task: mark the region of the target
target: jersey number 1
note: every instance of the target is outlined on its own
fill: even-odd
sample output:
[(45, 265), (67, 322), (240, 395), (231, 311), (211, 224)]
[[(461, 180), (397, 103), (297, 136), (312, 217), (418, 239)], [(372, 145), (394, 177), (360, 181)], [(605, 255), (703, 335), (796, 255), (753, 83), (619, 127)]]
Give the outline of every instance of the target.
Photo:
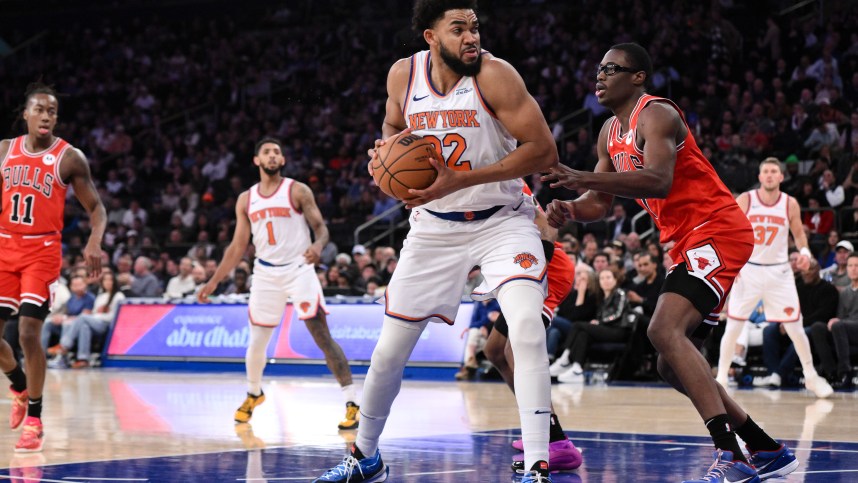
[(271, 221), (270, 221), (266, 223), (266, 226), (268, 234), (268, 241), (269, 245), (273, 245), (272, 246), (276, 244), (276, 240), (274, 234), (273, 225)]
[(33, 220), (32, 215), (35, 196), (31, 195), (23, 196), (23, 207), (22, 204), (22, 195), (19, 193), (15, 193), (11, 196), (12, 208), (12, 212), (10, 215), (10, 221), (13, 223), (29, 225), (33, 225)]

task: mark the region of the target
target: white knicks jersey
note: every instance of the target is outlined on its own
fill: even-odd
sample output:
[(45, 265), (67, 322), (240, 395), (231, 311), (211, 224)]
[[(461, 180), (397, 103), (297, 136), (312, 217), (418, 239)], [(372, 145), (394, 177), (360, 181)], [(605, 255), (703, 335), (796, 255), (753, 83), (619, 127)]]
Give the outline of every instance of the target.
[[(517, 142), (495, 116), (484, 100), (474, 77), (465, 76), (446, 94), (437, 91), (430, 81), (431, 60), (430, 51), (422, 51), (412, 55), (410, 74), (403, 111), (408, 127), (412, 128), (414, 133), (431, 140), (439, 150), (451, 169), (468, 170), (480, 168), (496, 163), (515, 149)], [(460, 190), (425, 205), (426, 209), (442, 212), (483, 210), (498, 205), (507, 205), (520, 200), (523, 180), (516, 179), (506, 181), (483, 184)]]
[(284, 265), (295, 262), (304, 263), (303, 254), (311, 244), (310, 231), (302, 212), (294, 208), (291, 201), (291, 192), (295, 181), (285, 177), (275, 192), (267, 197), (260, 194), (258, 182), (249, 189), (247, 213), (251, 224), (252, 241), (255, 247), (255, 254), (257, 258), (274, 265)]
[(774, 265), (788, 262), (788, 239), (790, 230), (789, 223), (789, 195), (782, 193), (774, 204), (770, 205), (763, 203), (759, 197), (757, 190), (752, 190), (747, 193), (749, 197), (749, 207), (746, 213), (754, 231), (754, 250), (748, 262), (763, 265)]

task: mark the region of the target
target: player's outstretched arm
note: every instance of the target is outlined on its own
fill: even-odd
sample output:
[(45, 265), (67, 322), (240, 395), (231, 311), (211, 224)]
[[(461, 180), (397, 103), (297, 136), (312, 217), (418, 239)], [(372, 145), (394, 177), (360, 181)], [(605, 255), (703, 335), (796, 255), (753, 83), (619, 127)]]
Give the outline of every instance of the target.
[(239, 197), (236, 203), (236, 225), (232, 240), (230, 244), (225, 251), (221, 261), (211, 279), (201, 288), (197, 294), (197, 300), (202, 303), (208, 303), (208, 297), (213, 293), (217, 286), (233, 269), (241, 260), (247, 248), (250, 238), (250, 222), (247, 214), (248, 198), (249, 196), (246, 190)]
[(84, 154), (78, 149), (69, 149), (63, 157), (60, 175), (62, 179), (66, 179), (72, 187), (77, 198), (88, 214), (90, 220), (91, 232), (83, 253), (86, 263), (88, 275), (93, 278), (98, 277), (101, 272), (102, 241), (106, 226), (106, 210), (93, 183), (89, 166)]
[(434, 183), (426, 190), (408, 190), (414, 198), (408, 200), (408, 207), (418, 206), (462, 189), (486, 183), (509, 180), (548, 170), (557, 165), (559, 157), (554, 139), (537, 103), (528, 92), (522, 78), (512, 66), (503, 60), (488, 57), (484, 62), (480, 73), (475, 79), (484, 98), (491, 107), (500, 122), (519, 143), (518, 148), (493, 164), (469, 171), (456, 171), (439, 164), (434, 160), (429, 161), (438, 169), (438, 175)]
[(553, 186), (561, 186), (571, 189), (586, 188), (628, 198), (666, 198), (672, 186), (676, 156), (676, 138), (683, 124), (676, 110), (661, 103), (654, 103), (641, 111), (638, 118), (637, 135), (644, 140), (644, 157), (647, 168), (617, 173), (596, 172), (592, 173), (577, 171), (564, 167), (560, 167), (551, 173), (555, 175)]
[(312, 230), (314, 235), (314, 241), (303, 255), (307, 264), (317, 264), (320, 262), (321, 252), (330, 240), (329, 233), (322, 215), (315, 201), (312, 191), (309, 187), (302, 183), (295, 182), (292, 191), (292, 201), (294, 206), (303, 212), (305, 219)]
[[(601, 220), (608, 214), (613, 202), (614, 195), (590, 189), (574, 201), (553, 200), (547, 207), (547, 216), (550, 226), (558, 228), (568, 220), (583, 222), (589, 222)], [(600, 131), (597, 142), (597, 152), (598, 160), (595, 169), (596, 173), (615, 173), (607, 148), (607, 139), (612, 118), (604, 123)], [(542, 181), (553, 182), (551, 186), (559, 186), (559, 182), (564, 176), (585, 174), (584, 172), (573, 170), (564, 165), (559, 165), (547, 175), (542, 177)]]

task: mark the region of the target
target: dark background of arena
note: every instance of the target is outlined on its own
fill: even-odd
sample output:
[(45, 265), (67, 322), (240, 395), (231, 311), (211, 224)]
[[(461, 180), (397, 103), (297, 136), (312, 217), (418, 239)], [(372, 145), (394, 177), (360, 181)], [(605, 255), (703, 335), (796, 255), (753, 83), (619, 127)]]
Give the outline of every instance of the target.
[[(277, 2), (169, 1), (84, 2), (78, 0), (33, 2), (0, 0), (0, 130), (6, 138), (23, 134), (25, 126), (16, 122), (27, 84), (37, 80), (54, 85), (61, 94), (58, 134), (85, 151), (112, 223), (104, 246), (114, 266), (123, 255), (146, 255), (155, 261), (154, 272), (163, 283), (176, 274), (176, 261), (185, 254), (218, 259), (233, 230), (235, 197), (258, 179), (251, 161), (254, 142), (268, 134), (285, 140), (287, 160), (285, 174), (311, 186), (337, 246), (326, 250), (326, 268), (338, 252), (351, 253), (354, 228), (394, 204), (375, 189), (365, 169), (366, 150), (381, 133), (387, 69), (394, 61), (426, 46), (410, 29), (410, 2), (388, 0), (368, 2), (329, 0)], [(851, 237), (857, 234), (853, 174), (858, 124), (858, 11), (850, 1), (801, 2), (789, 1), (533, 1), (498, 0), (480, 2), (482, 47), (510, 61), (521, 73), (555, 134), (563, 163), (584, 170), (594, 166), (593, 137), (607, 116), (581, 107), (593, 106), (594, 70), (606, 48), (615, 43), (635, 40), (649, 49), (656, 68), (654, 93), (674, 98), (683, 109), (699, 143), (729, 187), (738, 193), (756, 183), (757, 162), (771, 154), (792, 162), (783, 188), (798, 198), (804, 208), (819, 208), (830, 225), (815, 223), (813, 210), (806, 214), (816, 254), (831, 250), (825, 226)], [(90, 227), (73, 199), (67, 205), (66, 268), (73, 267)], [(589, 231), (606, 244), (610, 222), (585, 226), (571, 224), (563, 230), (579, 237)], [(540, 202), (576, 194), (551, 190), (530, 179)], [(834, 206), (826, 192), (842, 185), (845, 200)], [(392, 216), (394, 222), (405, 219), (403, 210)], [(831, 169), (835, 185), (822, 178)], [(392, 239), (398, 249), (404, 230)], [(637, 205), (624, 201), (631, 215)], [(147, 213), (137, 218), (137, 204)]]

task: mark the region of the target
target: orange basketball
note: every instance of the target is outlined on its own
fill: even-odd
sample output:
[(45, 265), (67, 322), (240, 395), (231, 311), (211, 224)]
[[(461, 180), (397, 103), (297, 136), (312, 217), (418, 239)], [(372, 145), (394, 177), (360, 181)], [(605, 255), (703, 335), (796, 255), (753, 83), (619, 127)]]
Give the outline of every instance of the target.
[(392, 197), (401, 200), (406, 200), (412, 197), (409, 193), (408, 189), (424, 189), (430, 186), (435, 180), (437, 176), (437, 171), (429, 161), (433, 158), (442, 163), (443, 159), (437, 151), (433, 143), (418, 135), (411, 133), (404, 135), (400, 133), (389, 140), (378, 149), (378, 156), (372, 165), (374, 180), (383, 192)]

